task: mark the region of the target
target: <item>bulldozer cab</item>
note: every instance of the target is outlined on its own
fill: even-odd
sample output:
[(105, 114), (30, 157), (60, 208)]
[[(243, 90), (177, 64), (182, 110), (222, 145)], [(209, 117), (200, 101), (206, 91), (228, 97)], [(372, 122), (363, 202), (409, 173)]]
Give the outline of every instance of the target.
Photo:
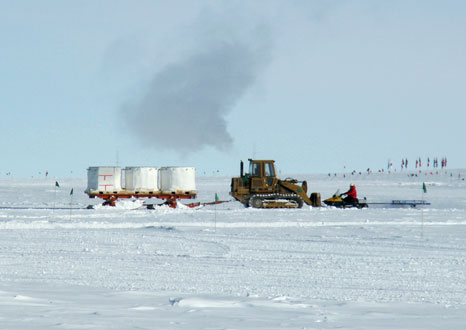
[(275, 185), (277, 180), (275, 172), (274, 161), (272, 160), (255, 160), (249, 159), (249, 171), (248, 175), (251, 181), (251, 191), (272, 191)]
[(274, 162), (273, 160), (255, 160), (249, 159), (249, 176), (252, 177), (275, 177), (275, 173)]

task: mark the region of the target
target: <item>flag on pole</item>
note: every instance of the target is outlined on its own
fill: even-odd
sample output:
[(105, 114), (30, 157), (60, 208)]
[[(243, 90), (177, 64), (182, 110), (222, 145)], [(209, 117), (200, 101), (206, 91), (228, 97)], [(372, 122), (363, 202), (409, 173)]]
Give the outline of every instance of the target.
[(55, 183), (56, 188), (57, 187), (61, 187), (60, 186), (58, 182), (57, 180)]
[(219, 200), (219, 198), (216, 192), (215, 195), (215, 202), (218, 202)]
[(427, 193), (427, 190), (425, 182), (423, 182), (423, 184), (422, 188), (424, 193)]
[(73, 195), (74, 191), (73, 187), (70, 192), (70, 195)]

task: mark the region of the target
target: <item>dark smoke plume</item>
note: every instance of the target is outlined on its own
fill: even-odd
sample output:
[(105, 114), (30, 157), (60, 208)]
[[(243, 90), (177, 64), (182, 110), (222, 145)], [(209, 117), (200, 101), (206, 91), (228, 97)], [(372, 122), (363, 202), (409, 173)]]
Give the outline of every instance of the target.
[(184, 153), (207, 146), (212, 146), (220, 150), (227, 150), (232, 146), (233, 140), (227, 129), (226, 115), (232, 110), (236, 103), (249, 87), (253, 84), (268, 58), (268, 53), (265, 47), (258, 47), (256, 42), (251, 44), (235, 41), (223, 42), (216, 44), (179, 62), (167, 66), (157, 73), (148, 86), (141, 98), (132, 104), (128, 104), (122, 108), (128, 129), (148, 146), (163, 149), (172, 149)]

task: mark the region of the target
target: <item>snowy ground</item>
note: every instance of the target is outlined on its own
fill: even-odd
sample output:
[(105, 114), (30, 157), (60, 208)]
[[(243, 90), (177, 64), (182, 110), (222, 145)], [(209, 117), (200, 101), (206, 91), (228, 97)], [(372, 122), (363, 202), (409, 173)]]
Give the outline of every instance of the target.
[[(60, 187), (55, 189), (55, 179), (0, 179), (0, 329), (327, 329), (463, 329), (466, 322), (466, 181), (461, 180), (466, 170), (449, 170), (438, 174), (422, 173), (411, 178), (407, 173), (335, 176), (321, 175), (294, 176), (308, 181), (309, 192), (320, 192), (323, 198), (330, 197), (337, 189), (346, 190), (350, 181), (357, 185), (360, 197), (366, 196), (369, 202), (381, 202), (396, 199), (426, 199), (433, 204), (423, 209), (345, 209), (304, 207), (299, 210), (267, 210), (245, 209), (237, 202), (195, 209), (161, 207), (155, 210), (139, 209), (140, 202), (124, 201), (114, 208), (102, 207), (92, 210), (84, 209), (89, 204), (97, 205), (101, 201), (88, 198), (83, 192), (87, 184), (86, 179), (59, 179)], [(213, 201), (216, 192), (222, 200), (229, 199), (229, 177), (197, 178), (199, 201)], [(422, 182), (426, 182), (428, 193), (422, 193)]]

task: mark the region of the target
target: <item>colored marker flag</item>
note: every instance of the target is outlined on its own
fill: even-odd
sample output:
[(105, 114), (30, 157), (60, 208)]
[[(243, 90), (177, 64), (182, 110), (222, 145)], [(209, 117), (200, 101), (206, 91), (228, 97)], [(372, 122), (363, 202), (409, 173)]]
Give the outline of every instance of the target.
[(57, 180), (55, 183), (56, 188), (57, 187), (61, 187), (60, 186), (58, 182)]
[(218, 202), (219, 200), (219, 198), (216, 192), (215, 195), (215, 202)]
[(70, 195), (73, 195), (74, 191), (73, 187), (70, 192)]
[(423, 182), (423, 184), (422, 188), (424, 193), (427, 193), (427, 190), (425, 182)]

